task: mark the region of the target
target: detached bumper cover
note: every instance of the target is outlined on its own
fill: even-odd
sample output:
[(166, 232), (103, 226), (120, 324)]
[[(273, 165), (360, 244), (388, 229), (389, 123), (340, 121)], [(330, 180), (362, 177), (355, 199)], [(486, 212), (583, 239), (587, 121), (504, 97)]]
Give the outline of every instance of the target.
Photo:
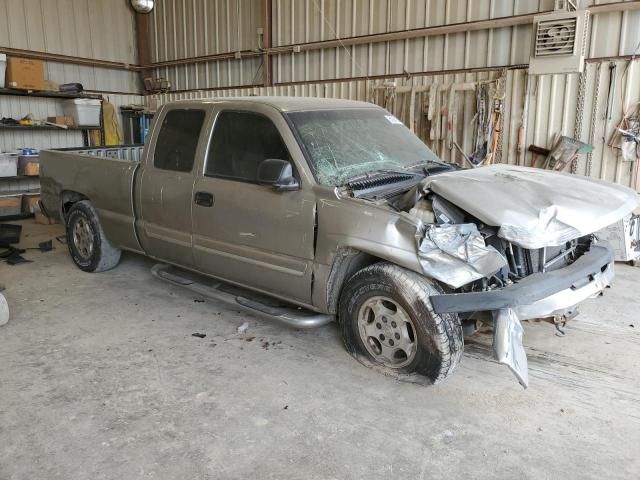
[[(572, 264), (563, 268), (542, 273), (535, 273), (510, 286), (501, 289), (484, 292), (479, 292), (435, 295), (430, 297), (435, 313), (487, 311), (521, 307), (523, 311), (529, 306), (568, 289), (567, 295), (579, 301), (589, 298), (592, 294), (587, 294), (582, 298), (572, 294), (585, 289), (585, 293), (591, 290), (588, 286), (593, 282), (599, 284), (613, 276), (613, 268), (614, 252), (608, 243), (600, 243), (591, 246), (590, 250), (584, 254)], [(533, 313), (537, 316), (544, 316), (543, 312)], [(546, 315), (553, 315), (552, 311)]]
[(614, 254), (612, 249), (606, 242), (590, 246), (590, 250), (569, 266), (549, 272), (532, 274), (516, 284), (495, 291), (438, 295), (430, 297), (435, 313), (458, 312), (492, 311), (494, 322), (493, 350), (497, 361), (508, 366), (517, 378), (520, 384), (526, 388), (528, 384), (528, 370), (526, 354), (522, 342), (523, 329), (520, 321), (526, 319), (562, 315), (573, 309), (579, 303), (598, 294), (609, 285), (614, 275)]

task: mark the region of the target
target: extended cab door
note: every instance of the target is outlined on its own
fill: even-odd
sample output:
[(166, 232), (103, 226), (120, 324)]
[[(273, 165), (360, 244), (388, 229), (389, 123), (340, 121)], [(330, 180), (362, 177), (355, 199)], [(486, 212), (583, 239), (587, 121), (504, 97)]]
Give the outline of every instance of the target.
[[(258, 165), (265, 159), (279, 159), (293, 161), (295, 170), (300, 171), (291, 152), (295, 150), (301, 156), (293, 135), (281, 114), (271, 107), (256, 104), (250, 108), (244, 107), (219, 106), (214, 123), (213, 132), (202, 175), (196, 181), (193, 210), (194, 260), (199, 270), (240, 284), (305, 303), (310, 303), (314, 236), (315, 199), (309, 184), (302, 181), (298, 191), (276, 191), (272, 186), (257, 184)], [(210, 204), (198, 200), (210, 199)]]
[(146, 162), (139, 181), (139, 216), (138, 229), (144, 250), (149, 255), (173, 263), (189, 267), (193, 266), (192, 243), (192, 210), (193, 188), (197, 168), (206, 150), (209, 129), (205, 128), (207, 113), (212, 108), (205, 104), (189, 106), (175, 105), (160, 113)]

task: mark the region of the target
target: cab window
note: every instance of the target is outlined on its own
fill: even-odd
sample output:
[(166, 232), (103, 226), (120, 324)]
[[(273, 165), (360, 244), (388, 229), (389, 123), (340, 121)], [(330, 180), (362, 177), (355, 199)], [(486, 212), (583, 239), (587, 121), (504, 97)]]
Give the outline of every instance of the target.
[(264, 159), (279, 159), (291, 161), (289, 153), (276, 127), (270, 119), (263, 115), (250, 112), (224, 111), (218, 115), (215, 123), (211, 147), (208, 154), (205, 171), (205, 175), (249, 182), (257, 181), (258, 166)]
[(163, 119), (156, 144), (154, 155), (154, 166), (159, 169), (181, 172), (190, 172), (193, 168), (198, 142), (205, 118), (205, 110), (181, 109), (175, 109), (168, 112)]

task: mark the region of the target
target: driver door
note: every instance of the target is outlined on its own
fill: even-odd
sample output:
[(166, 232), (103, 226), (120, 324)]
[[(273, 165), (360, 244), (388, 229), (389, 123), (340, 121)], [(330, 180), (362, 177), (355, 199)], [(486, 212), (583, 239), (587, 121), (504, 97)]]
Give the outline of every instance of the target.
[(264, 160), (271, 158), (292, 161), (289, 148), (298, 148), (295, 144), (286, 144), (276, 124), (287, 131), (290, 142), (295, 142), (282, 116), (269, 107), (262, 112), (237, 109), (220, 111), (217, 115), (203, 173), (197, 178), (194, 190), (193, 221), (193, 247), (195, 266), (201, 271), (252, 288), (305, 303), (310, 303), (311, 291), (311, 275), (314, 252), (314, 236), (315, 198), (308, 184), (295, 191), (276, 191), (272, 186), (257, 184), (258, 165)]

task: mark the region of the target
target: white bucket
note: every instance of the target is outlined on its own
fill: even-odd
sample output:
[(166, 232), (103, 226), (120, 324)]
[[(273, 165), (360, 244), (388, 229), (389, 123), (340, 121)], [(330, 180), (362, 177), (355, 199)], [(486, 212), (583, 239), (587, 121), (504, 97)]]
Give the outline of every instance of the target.
[(17, 176), (18, 156), (4, 153), (0, 153), (0, 177), (13, 177)]

